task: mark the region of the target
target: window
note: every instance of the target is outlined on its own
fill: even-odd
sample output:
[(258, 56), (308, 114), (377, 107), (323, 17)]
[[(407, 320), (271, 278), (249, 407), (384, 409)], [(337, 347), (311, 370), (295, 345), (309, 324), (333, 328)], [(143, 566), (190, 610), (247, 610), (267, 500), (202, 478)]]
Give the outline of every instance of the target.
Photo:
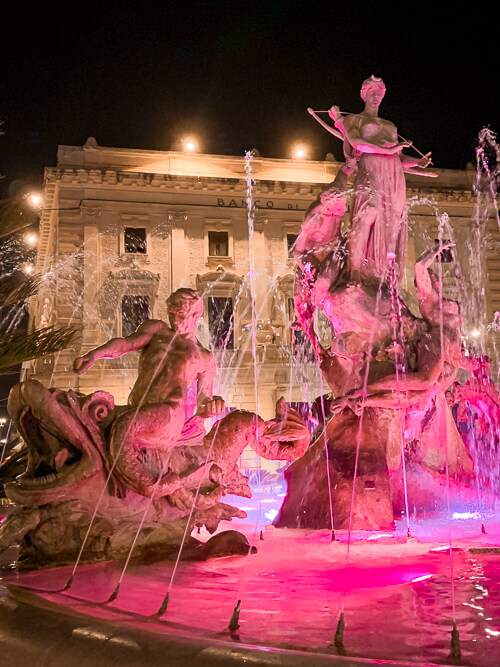
[(208, 297), (208, 319), (210, 339), (210, 345), (212, 349), (233, 349), (234, 342), (233, 339), (234, 323), (233, 302), (232, 298), (228, 297)]
[[(440, 254), (440, 261), (443, 263), (450, 263), (454, 261), (452, 250), (451, 248), (447, 248), (447, 249), (442, 250)], [(451, 242), (448, 240), (443, 239), (442, 244), (446, 244)], [(438, 240), (440, 239), (435, 239), (436, 246), (437, 245), (438, 245), (440, 241)]]
[(287, 246), (288, 254), (290, 255), (297, 240), (299, 234), (287, 233)]
[(220, 256), (229, 257), (229, 237), (228, 232), (224, 232), (208, 231), (209, 247), (209, 256)]
[(126, 295), (122, 297), (122, 336), (125, 337), (133, 333), (142, 322), (149, 318), (149, 296)]
[(147, 250), (146, 245), (146, 228), (125, 227), (124, 232), (124, 245), (125, 253), (134, 253), (145, 254)]

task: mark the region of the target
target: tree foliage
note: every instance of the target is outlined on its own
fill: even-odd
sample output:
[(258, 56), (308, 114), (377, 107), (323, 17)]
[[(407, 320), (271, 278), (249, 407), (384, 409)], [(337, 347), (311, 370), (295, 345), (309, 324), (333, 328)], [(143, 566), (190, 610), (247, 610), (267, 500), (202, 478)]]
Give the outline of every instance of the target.
[(0, 276), (0, 309), (7, 308), (27, 299), (36, 294), (39, 287), (42, 282), (40, 276), (28, 276), (19, 270), (5, 275)]
[(67, 348), (76, 333), (74, 328), (52, 326), (34, 330), (28, 333), (21, 330), (15, 330), (11, 332), (1, 334), (0, 339), (0, 375), (13, 366), (29, 360), (52, 354), (60, 350)]
[[(2, 317), (0, 321), (0, 376), (13, 366), (37, 358), (55, 353), (68, 347), (76, 332), (74, 328), (52, 327), (46, 327), (27, 332), (24, 326), (12, 329), (12, 317)], [(4, 309), (3, 314), (17, 304), (21, 305), (27, 299), (34, 296), (42, 283), (41, 276), (29, 276), (18, 270), (0, 276), (0, 309)], [(18, 232), (33, 223), (33, 212), (29, 207), (26, 195), (19, 195), (6, 200), (0, 201), (0, 240), (5, 240), (9, 236)]]

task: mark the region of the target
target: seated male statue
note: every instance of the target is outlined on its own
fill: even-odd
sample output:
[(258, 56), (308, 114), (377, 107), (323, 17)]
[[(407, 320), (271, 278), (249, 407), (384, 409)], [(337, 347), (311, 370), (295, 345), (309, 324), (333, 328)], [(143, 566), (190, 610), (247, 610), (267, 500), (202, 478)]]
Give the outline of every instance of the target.
[(197, 324), (203, 312), (203, 302), (198, 293), (192, 289), (180, 288), (167, 299), (170, 326), (160, 320), (148, 320), (142, 323), (134, 333), (124, 338), (115, 338), (75, 360), (74, 367), (77, 373), (84, 373), (99, 359), (117, 358), (130, 352), (140, 352), (137, 380), (129, 396), (128, 405), (115, 410), (106, 428), (109, 465), (124, 487), (146, 496), (176, 496), (178, 506), (183, 489), (197, 487), (202, 484), (203, 494), (229, 492), (251, 495), (244, 476), (239, 473), (237, 463), (245, 446), (250, 445), (263, 457), (271, 459), (292, 460), (303, 454), (309, 443), (309, 433), (299, 416), (287, 407), (283, 398), (278, 401), (275, 420), (265, 422), (253, 413), (236, 410), (215, 424), (207, 435), (204, 428), (204, 420), (222, 414), (225, 400), (212, 394), (216, 363), (213, 354), (201, 346), (195, 335)]
[[(155, 451), (165, 453), (175, 446), (199, 442), (205, 434), (202, 420), (221, 414), (224, 409), (224, 400), (219, 396), (211, 396), (216, 364), (213, 354), (201, 346), (195, 335), (197, 324), (203, 312), (203, 301), (194, 289), (181, 288), (169, 296), (167, 303), (170, 326), (161, 320), (146, 320), (130, 335), (124, 338), (114, 338), (75, 360), (74, 369), (79, 374), (87, 372), (98, 359), (114, 359), (132, 352), (140, 352), (137, 380), (128, 398), (128, 407), (120, 409), (121, 414), (112, 421), (110, 436), (110, 453), (112, 461), (116, 460), (117, 474), (126, 477), (127, 486), (150, 496), (158, 476), (147, 472), (147, 457), (155, 459)], [(168, 475), (168, 457), (161, 456), (163, 463), (156, 461), (165, 473), (160, 487), (177, 482), (172, 470)], [(193, 415), (193, 388), (196, 392), (195, 415)]]

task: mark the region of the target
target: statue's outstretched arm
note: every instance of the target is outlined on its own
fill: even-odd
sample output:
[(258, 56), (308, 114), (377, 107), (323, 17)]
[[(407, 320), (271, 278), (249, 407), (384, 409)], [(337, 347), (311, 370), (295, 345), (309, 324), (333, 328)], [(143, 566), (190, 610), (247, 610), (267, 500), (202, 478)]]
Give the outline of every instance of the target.
[(92, 350), (83, 356), (76, 358), (74, 362), (74, 369), (76, 373), (81, 374), (89, 370), (98, 359), (113, 359), (118, 358), (130, 352), (135, 352), (144, 348), (150, 341), (155, 332), (160, 328), (165, 327), (164, 323), (158, 321), (148, 320), (142, 323), (134, 333), (124, 338), (114, 338), (108, 341), (104, 344)]
[(197, 416), (205, 418), (210, 418), (220, 414), (225, 410), (225, 403), (221, 396), (212, 396), (213, 388), (213, 381), (217, 369), (214, 357), (212, 354), (205, 370), (198, 374), (197, 379)]
[(417, 296), (420, 304), (425, 299), (434, 298), (432, 297), (438, 298), (438, 294), (434, 294), (435, 291), (433, 287), (428, 268), (424, 263), (417, 262), (415, 266), (415, 277)]
[(429, 250), (425, 251), (418, 259), (416, 263), (416, 267), (423, 267), (426, 271), (431, 266), (434, 261), (440, 254), (443, 250), (449, 249), (455, 246), (455, 243), (448, 241), (443, 243), (436, 242), (435, 246)]
[[(437, 382), (440, 376), (442, 366), (438, 343), (437, 347), (431, 343), (433, 341), (426, 338), (422, 343), (425, 348), (425, 357), (422, 361), (421, 367), (416, 372), (401, 373), (396, 376), (396, 374), (391, 374), (369, 383), (366, 389), (366, 395), (367, 399), (382, 392), (390, 391), (395, 392), (399, 389), (400, 392), (415, 391), (424, 391), (432, 388)], [(339, 401), (352, 399), (361, 397), (364, 389), (360, 388), (352, 391), (339, 399)]]
[(405, 168), (413, 168), (417, 167), (423, 169), (432, 164), (431, 151), (430, 151), (424, 155), (422, 153), (420, 158), (415, 157), (401, 154), (401, 160)]
[(439, 243), (433, 248), (423, 253), (417, 261), (415, 265), (415, 279), (418, 299), (420, 304), (421, 312), (422, 310), (422, 302), (425, 300), (433, 306), (437, 305), (439, 301), (439, 294), (433, 285), (431, 279), (429, 272), (430, 267), (440, 254), (441, 252), (454, 246), (455, 244), (451, 242)]
[(396, 391), (399, 384), (399, 390), (403, 392), (415, 390), (420, 391), (431, 389), (438, 381), (441, 370), (441, 362), (440, 358), (436, 356), (432, 363), (428, 364), (422, 369), (416, 372), (411, 373), (401, 374), (397, 378), (395, 374), (387, 376), (370, 384), (367, 390), (368, 395), (383, 390), (389, 390)]
[(403, 170), (405, 173), (422, 176), (432, 178), (438, 178), (437, 172), (427, 171), (422, 168), (416, 167), (407, 167), (403, 162)]
[(345, 136), (338, 130), (332, 127), (325, 122), (316, 114), (312, 108), (308, 108), (308, 113), (325, 129), (337, 138), (343, 141)]

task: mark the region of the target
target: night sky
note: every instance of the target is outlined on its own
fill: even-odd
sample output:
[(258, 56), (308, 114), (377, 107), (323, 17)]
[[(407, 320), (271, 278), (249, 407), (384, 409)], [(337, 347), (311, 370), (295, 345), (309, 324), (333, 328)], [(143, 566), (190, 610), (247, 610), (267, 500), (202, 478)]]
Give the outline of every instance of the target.
[(288, 157), (293, 140), (309, 142), (313, 159), (323, 159), (328, 151), (341, 158), (341, 144), (321, 129), (307, 113), (306, 108), (326, 109), (336, 102), (343, 110), (360, 111), (359, 85), (371, 73), (384, 77), (388, 90), (380, 114), (396, 123), (401, 133), (423, 151), (432, 150), (435, 166), (460, 168), (473, 159), (477, 133), (485, 124), (500, 131), (500, 107), (498, 103), (498, 27), (489, 14), (488, 4), (467, 5), (467, 12), (450, 3), (445, 10), (433, 10), (435, 3), (372, 3), (368, 10), (363, 2), (300, 2), (276, 0), (240, 2), (90, 1), (28, 3), (2, 2), (0, 119), (4, 121), (5, 136), (0, 137), (0, 167), (3, 195), (41, 182), (43, 166), (55, 165), (57, 144), (81, 144), (91, 135), (103, 146), (171, 150), (184, 132), (199, 135), (204, 153), (237, 154), (256, 146), (263, 156)]
[[(424, 152), (432, 149), (435, 166), (461, 168), (473, 160), (477, 133), (485, 124), (500, 132), (500, 109), (498, 92), (498, 28), (487, 3), (467, 4), (467, 12), (448, 2), (444, 10), (435, 9), (438, 3), (371, 3), (369, 10), (364, 2), (301, 2), (276, 0), (239, 2), (197, 2), (88, 0), (34, 3), (4, 0), (2, 7), (0, 114), (5, 135), (0, 137), (0, 197), (41, 186), (44, 165), (55, 166), (58, 144), (81, 145), (91, 135), (103, 146), (166, 150), (178, 148), (182, 134), (198, 135), (203, 152), (238, 155), (254, 147), (264, 156), (289, 157), (293, 141), (309, 143), (312, 159), (323, 159), (328, 151), (342, 158), (341, 143), (321, 129), (306, 112), (307, 106), (324, 110), (337, 103), (344, 110), (356, 112), (363, 108), (359, 95), (360, 83), (371, 74), (384, 77), (388, 90), (380, 114), (396, 123), (402, 134)], [(6, 402), (0, 387), (0, 411)]]

